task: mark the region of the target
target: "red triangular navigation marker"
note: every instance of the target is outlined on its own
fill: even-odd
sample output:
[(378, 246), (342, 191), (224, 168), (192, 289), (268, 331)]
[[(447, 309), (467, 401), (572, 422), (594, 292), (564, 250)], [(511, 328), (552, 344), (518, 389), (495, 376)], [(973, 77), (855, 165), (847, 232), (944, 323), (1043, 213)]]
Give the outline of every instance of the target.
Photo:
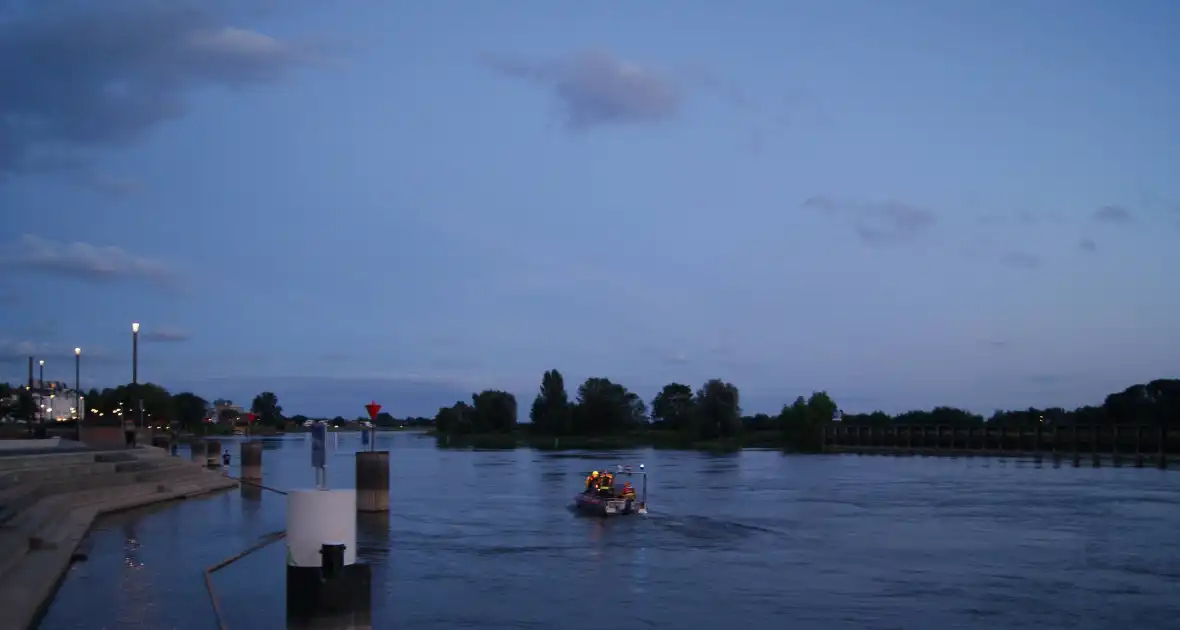
[(380, 411), (382, 407), (374, 401), (364, 406), (369, 415), (371, 421), (375, 419), (377, 415)]

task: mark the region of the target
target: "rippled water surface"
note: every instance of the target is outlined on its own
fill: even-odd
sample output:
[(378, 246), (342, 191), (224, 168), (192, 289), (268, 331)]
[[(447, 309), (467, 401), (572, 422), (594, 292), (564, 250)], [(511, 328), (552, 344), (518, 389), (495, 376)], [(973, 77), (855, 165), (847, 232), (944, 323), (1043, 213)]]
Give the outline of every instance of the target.
[[(764, 450), (725, 455), (662, 451), (580, 454), (519, 451), (438, 451), (430, 440), (400, 433), (382, 438), (381, 448), (391, 448), (392, 504), (390, 517), (359, 519), (360, 556), (374, 565), (373, 628), (702, 629), (838, 629), (1180, 628), (1180, 473), (1146, 468), (1075, 468), (1031, 461), (871, 456), (787, 456)], [(73, 567), (40, 627), (44, 630), (109, 628), (203, 629), (216, 627), (201, 571), (284, 527), (284, 497), (247, 489), (118, 515), (101, 519), (84, 545), (90, 560)], [(215, 574), (216, 589), (230, 630), (284, 628), (284, 550), (280, 542)], [(597, 465), (641, 462), (650, 470), (651, 516), (604, 520), (574, 516), (567, 507), (586, 470)], [(267, 442), (264, 461), (265, 484), (284, 489), (311, 485), (309, 442), (302, 436)], [(351, 486), (358, 435), (345, 435), (329, 464), (332, 486)]]

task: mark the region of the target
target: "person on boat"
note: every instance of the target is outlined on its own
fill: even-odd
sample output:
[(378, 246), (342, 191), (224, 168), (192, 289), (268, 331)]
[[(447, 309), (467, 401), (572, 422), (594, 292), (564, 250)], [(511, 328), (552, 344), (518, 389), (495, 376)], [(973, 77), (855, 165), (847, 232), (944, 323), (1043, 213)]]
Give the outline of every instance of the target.
[(632, 483), (629, 481), (625, 483), (620, 494), (621, 498), (629, 500), (634, 500), (636, 497), (636, 493)]
[(603, 472), (599, 477), (598, 490), (599, 488), (599, 494), (603, 496), (612, 496), (614, 491), (613, 488), (613, 476), (608, 472)]
[(585, 488), (584, 492), (588, 493), (596, 489), (599, 473), (596, 469), (590, 473), (586, 478), (585, 483)]

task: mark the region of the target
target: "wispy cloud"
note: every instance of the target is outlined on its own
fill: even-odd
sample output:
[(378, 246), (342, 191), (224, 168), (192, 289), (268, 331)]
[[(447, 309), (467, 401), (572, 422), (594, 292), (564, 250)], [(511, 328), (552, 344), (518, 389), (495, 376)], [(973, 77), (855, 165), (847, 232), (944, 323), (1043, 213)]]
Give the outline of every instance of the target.
[(806, 208), (816, 210), (835, 217), (841, 217), (848, 221), (854, 232), (863, 243), (872, 246), (892, 245), (912, 240), (924, 233), (936, 223), (937, 217), (932, 211), (913, 204), (894, 201), (867, 203), (836, 199), (825, 195), (818, 195), (808, 199), (802, 204)]
[(0, 5), (0, 87), (0, 130), (0, 180), (16, 172), (61, 170), (86, 174), (83, 183), (112, 193), (125, 194), (137, 186), (132, 181), (94, 174), (83, 168), (92, 150), (124, 146), (139, 139), (152, 127), (185, 114), (184, 95), (193, 88), (209, 85), (236, 87), (276, 80), (291, 68), (313, 58), (308, 47), (226, 24), (210, 12), (211, 3), (122, 0), (112, 4), (33, 2)]
[(538, 62), (526, 61), (493, 54), (483, 55), (483, 61), (491, 69), (506, 76), (531, 81), (550, 90), (563, 108), (567, 127), (579, 131), (607, 125), (657, 123), (673, 118), (679, 113), (685, 96), (683, 88), (668, 75), (656, 68), (618, 59), (609, 53), (601, 51), (585, 51), (556, 60)]
[(1125, 207), (1117, 205), (1108, 205), (1098, 208), (1093, 214), (1093, 219), (1101, 223), (1116, 224), (1124, 224), (1131, 223), (1133, 219), (1131, 212)]
[(1088, 238), (1084, 238), (1079, 241), (1078, 245), (1080, 249), (1086, 252), (1093, 253), (1097, 251), (1097, 246), (1096, 242), (1092, 239)]
[(1018, 269), (1031, 270), (1039, 269), (1042, 265), (1043, 261), (1039, 256), (1031, 253), (1020, 251), (1014, 251), (1008, 253), (1001, 257), (1001, 263), (1007, 266)]
[(188, 332), (174, 327), (163, 326), (154, 328), (146, 328), (140, 336), (147, 342), (180, 342), (189, 340), (191, 336)]
[[(72, 365), (75, 355), (73, 346), (27, 340), (10, 340), (0, 339), (0, 363), (12, 364), (26, 362), (30, 356), (37, 360), (54, 361), (69, 361)], [(113, 361), (112, 356), (103, 348), (82, 348), (83, 361), (90, 362), (108, 363)]]
[(2, 260), (6, 265), (11, 267), (65, 276), (88, 281), (107, 282), (129, 279), (145, 280), (164, 288), (176, 288), (176, 272), (163, 262), (133, 255), (118, 247), (110, 246), (99, 246), (78, 242), (68, 244), (48, 240), (26, 234), (16, 246), (9, 248)]

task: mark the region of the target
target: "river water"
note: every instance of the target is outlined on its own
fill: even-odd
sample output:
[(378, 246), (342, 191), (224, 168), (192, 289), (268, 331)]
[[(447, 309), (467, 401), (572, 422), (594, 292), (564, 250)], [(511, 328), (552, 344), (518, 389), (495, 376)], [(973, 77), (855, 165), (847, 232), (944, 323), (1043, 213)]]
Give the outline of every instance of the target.
[[(607, 453), (546, 453), (531, 451), (437, 451), (432, 440), (405, 433), (382, 436), (379, 447), (391, 449), (392, 504), (390, 517), (358, 521), (360, 557), (373, 565), (373, 628), (431, 629), (719, 629), (1041, 629), (1180, 628), (1180, 474), (1149, 468), (1057, 468), (1049, 461), (869, 456), (786, 456), (770, 450), (721, 455), (649, 450)], [(249, 489), (115, 515), (100, 520), (83, 546), (90, 559), (71, 568), (40, 629), (204, 629), (217, 627), (201, 572), (284, 526), (284, 496)], [(216, 590), (229, 630), (284, 628), (284, 548), (279, 542), (215, 574)], [(589, 467), (643, 462), (649, 471), (650, 516), (604, 520), (574, 516), (567, 507)], [(266, 442), (264, 483), (283, 489), (312, 485), (309, 440), (298, 436)], [(331, 485), (351, 487), (359, 435), (349, 434), (329, 460)]]

